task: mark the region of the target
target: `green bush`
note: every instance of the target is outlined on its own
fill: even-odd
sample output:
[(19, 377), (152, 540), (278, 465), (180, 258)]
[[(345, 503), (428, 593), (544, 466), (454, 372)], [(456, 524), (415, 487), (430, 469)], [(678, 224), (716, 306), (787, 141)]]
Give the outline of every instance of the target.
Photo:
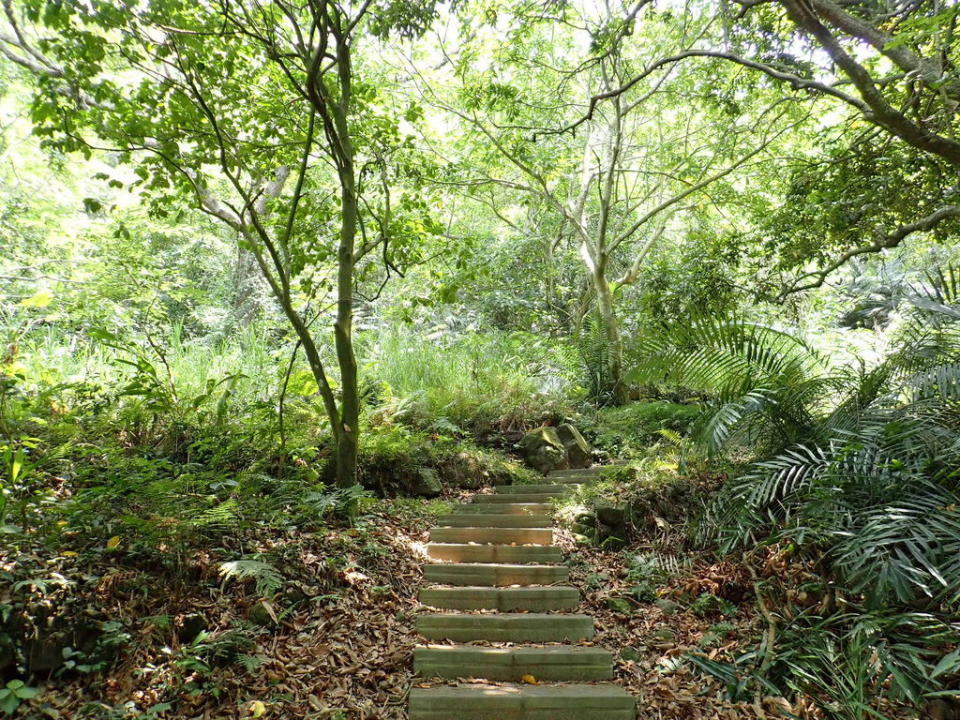
[(686, 434), (702, 410), (697, 405), (676, 403), (665, 401), (642, 401), (623, 406), (602, 408), (584, 425), (583, 431), (597, 447), (616, 457), (622, 458), (640, 455), (651, 445), (664, 439), (660, 432), (665, 430)]
[(372, 378), (370, 391), (373, 408), (423, 429), (446, 433), (471, 433), (484, 436), (506, 432), (520, 432), (550, 416), (569, 414), (567, 395), (572, 388), (572, 373), (558, 362), (549, 342), (535, 335), (498, 333), (457, 335), (439, 328), (425, 334), (401, 327), (370, 334), (361, 339), (362, 351), (367, 358), (367, 374)]

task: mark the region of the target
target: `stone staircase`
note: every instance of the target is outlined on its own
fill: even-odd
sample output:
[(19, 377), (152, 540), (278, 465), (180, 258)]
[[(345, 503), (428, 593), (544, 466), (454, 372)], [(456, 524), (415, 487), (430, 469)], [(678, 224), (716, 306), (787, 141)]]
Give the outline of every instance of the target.
[(569, 575), (559, 548), (554, 546), (550, 501), (578, 483), (589, 481), (600, 469), (556, 471), (547, 476), (548, 484), (497, 487), (495, 494), (475, 496), (473, 503), (458, 507), (456, 512), (440, 518), (440, 525), (431, 531), (428, 552), (432, 562), (424, 566), (425, 586), (419, 596), (421, 604), (435, 610), (418, 615), (416, 628), (428, 643), (414, 648), (415, 671), (423, 678), (441, 678), (449, 681), (465, 678), (484, 681), (410, 689), (409, 720), (635, 720), (635, 700), (621, 688), (608, 682), (614, 672), (611, 652), (586, 644), (594, 635), (592, 617), (572, 612), (580, 602), (578, 589), (565, 585)]

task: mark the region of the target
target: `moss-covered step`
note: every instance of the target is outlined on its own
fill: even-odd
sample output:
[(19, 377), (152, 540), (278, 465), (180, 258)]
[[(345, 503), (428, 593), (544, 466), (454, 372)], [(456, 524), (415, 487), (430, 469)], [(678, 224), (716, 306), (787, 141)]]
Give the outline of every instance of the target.
[(422, 589), (419, 594), (419, 600), (423, 605), (440, 609), (453, 610), (498, 610), (502, 612), (546, 612), (570, 610), (576, 608), (580, 601), (580, 594), (577, 588), (569, 586), (535, 587), (487, 587), (465, 586), (463, 587), (438, 587)]
[(449, 562), (466, 563), (550, 564), (562, 562), (562, 551), (555, 546), (473, 544), (431, 543), (427, 545), (427, 553), (432, 559)]
[(507, 495), (522, 494), (520, 495), (538, 494), (559, 496), (567, 492), (570, 488), (570, 484), (549, 483), (551, 484), (525, 484), (506, 486), (498, 486), (495, 490), (495, 494)]
[(595, 478), (601, 475), (605, 469), (614, 466), (593, 466), (586, 468), (573, 468), (549, 471), (546, 476), (550, 481), (560, 478), (578, 477), (587, 478)]
[(464, 543), (549, 545), (553, 544), (553, 530), (549, 528), (482, 528), (468, 527), (464, 528), (448, 527), (431, 528), (430, 542), (451, 543)]
[(609, 651), (596, 647), (569, 646), (517, 647), (502, 648), (465, 645), (424, 645), (414, 649), (414, 670), (423, 677), (464, 678), (473, 677), (496, 681), (522, 681), (525, 676), (532, 676), (539, 681), (597, 681), (611, 679), (613, 672), (613, 658)]
[(409, 720), (518, 720), (635, 720), (635, 700), (621, 688), (614, 685), (581, 685), (571, 684), (554, 686), (478, 685), (455, 687), (413, 688), (410, 693)]
[(458, 505), (453, 508), (452, 512), (462, 514), (488, 513), (536, 516), (549, 516), (553, 511), (553, 505), (549, 503), (538, 503), (512, 502), (512, 497), (510, 501), (494, 504), (475, 503)]
[(549, 503), (555, 498), (560, 496), (560, 494), (554, 493), (514, 493), (512, 494), (478, 494), (473, 497), (473, 503), (482, 505), (491, 504), (534, 503), (539, 504)]
[(468, 514), (464, 513), (453, 513), (440, 516), (437, 520), (437, 525), (445, 527), (486, 527), (509, 528), (544, 528), (552, 526), (552, 518), (546, 515), (498, 514), (485, 512)]
[(482, 615), (470, 614), (421, 614), (416, 618), (417, 631), (428, 640), (450, 640), (460, 642), (480, 641), (522, 643), (577, 642), (591, 639), (594, 634), (593, 620), (590, 616), (579, 614), (507, 613)]
[(423, 567), (424, 581), (441, 585), (501, 587), (515, 585), (527, 586), (538, 585), (547, 585), (565, 582), (569, 576), (569, 567), (554, 565), (528, 565), (478, 564), (439, 564), (427, 565)]

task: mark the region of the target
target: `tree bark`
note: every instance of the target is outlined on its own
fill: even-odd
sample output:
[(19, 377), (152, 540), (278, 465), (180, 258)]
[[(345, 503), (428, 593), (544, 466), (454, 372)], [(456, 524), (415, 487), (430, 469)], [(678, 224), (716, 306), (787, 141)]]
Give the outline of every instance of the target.
[(357, 365), (352, 341), (354, 273), (354, 249), (359, 208), (356, 193), (352, 145), (347, 137), (345, 142), (350, 160), (340, 169), (342, 214), (338, 255), (338, 284), (337, 317), (335, 324), (335, 344), (341, 378), (341, 413), (336, 452), (337, 484), (345, 488), (357, 483), (357, 474), (359, 403)]
[(626, 401), (626, 388), (623, 378), (623, 346), (618, 319), (615, 308), (613, 294), (605, 277), (605, 272), (601, 271), (592, 273), (592, 277), (597, 296), (597, 302), (607, 347), (607, 369), (610, 375), (611, 402), (618, 406)]

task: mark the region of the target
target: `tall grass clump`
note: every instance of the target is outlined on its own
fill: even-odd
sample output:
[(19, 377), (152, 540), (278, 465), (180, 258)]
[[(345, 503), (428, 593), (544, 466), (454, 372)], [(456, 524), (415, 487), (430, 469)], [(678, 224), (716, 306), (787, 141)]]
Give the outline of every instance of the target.
[(364, 339), (364, 354), (368, 361), (368, 374), (389, 398), (404, 400), (421, 423), (450, 423), (458, 428), (482, 434), (492, 430), (507, 432), (519, 430), (552, 413), (565, 411), (567, 399), (574, 385), (573, 372), (557, 363), (548, 341), (525, 333), (482, 333), (455, 335), (441, 328), (422, 335), (409, 327), (390, 328)]

